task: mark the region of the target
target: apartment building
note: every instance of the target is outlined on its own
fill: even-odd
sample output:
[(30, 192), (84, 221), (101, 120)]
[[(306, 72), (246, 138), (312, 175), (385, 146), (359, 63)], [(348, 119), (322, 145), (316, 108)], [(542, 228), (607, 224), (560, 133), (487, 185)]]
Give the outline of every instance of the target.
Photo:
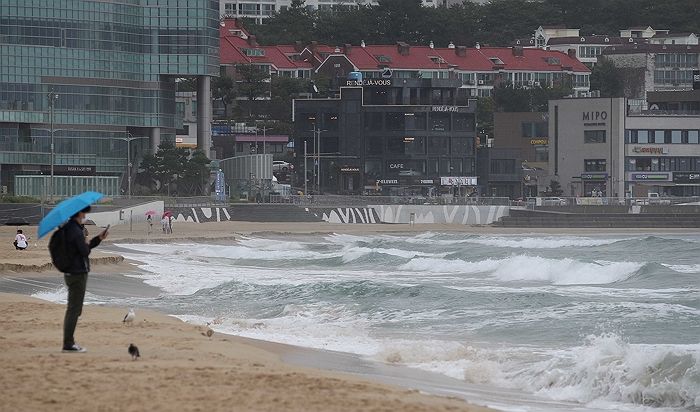
[[(230, 18), (234, 17), (254, 19), (258, 23), (278, 12), (286, 10), (291, 4), (291, 0), (220, 0), (220, 15)], [(379, 3), (375, 0), (306, 0), (305, 5), (311, 10), (356, 7), (363, 5), (375, 5)], [(462, 3), (462, 0), (423, 0), (423, 5), (432, 7), (445, 6)]]

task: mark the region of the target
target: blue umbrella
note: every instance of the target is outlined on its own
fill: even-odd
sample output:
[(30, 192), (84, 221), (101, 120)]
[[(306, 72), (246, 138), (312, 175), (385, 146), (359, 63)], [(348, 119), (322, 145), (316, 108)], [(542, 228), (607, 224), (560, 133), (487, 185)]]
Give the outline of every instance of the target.
[(89, 191), (65, 200), (57, 204), (41, 221), (38, 228), (38, 237), (41, 238), (70, 219), (74, 215), (88, 206), (100, 200), (103, 196), (101, 193)]

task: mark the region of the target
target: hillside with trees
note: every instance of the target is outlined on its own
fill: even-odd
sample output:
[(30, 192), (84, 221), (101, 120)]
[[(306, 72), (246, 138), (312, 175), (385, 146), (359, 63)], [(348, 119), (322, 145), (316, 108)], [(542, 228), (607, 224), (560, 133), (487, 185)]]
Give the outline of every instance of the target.
[(364, 39), (367, 43), (390, 44), (400, 41), (416, 44), (427, 44), (431, 41), (444, 47), (450, 42), (469, 46), (478, 43), (504, 47), (519, 38), (529, 38), (539, 25), (561, 25), (581, 29), (581, 34), (618, 34), (620, 29), (648, 25), (658, 29), (669, 29), (673, 32), (700, 32), (700, 8), (697, 0), (579, 0), (543, 0), (535, 1), (513, 0), (494, 0), (486, 4), (467, 2), (447, 8), (424, 7), (420, 0), (379, 0), (379, 5), (367, 5), (356, 8), (311, 11), (306, 8), (303, 0), (293, 0), (291, 7), (257, 25), (250, 21), (245, 24), (246, 28), (256, 35), (262, 44), (288, 44), (297, 41), (308, 42), (312, 40), (333, 45), (358, 44)]

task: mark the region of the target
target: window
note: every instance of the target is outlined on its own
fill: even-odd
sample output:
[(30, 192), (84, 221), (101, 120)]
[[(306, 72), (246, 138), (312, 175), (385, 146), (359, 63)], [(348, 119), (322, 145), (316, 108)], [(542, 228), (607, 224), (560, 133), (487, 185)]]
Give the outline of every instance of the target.
[(406, 117), (404, 113), (390, 112), (386, 114), (386, 122), (387, 130), (394, 131), (400, 131), (405, 129), (405, 117)]
[(405, 113), (405, 122), (406, 130), (426, 130), (427, 122), (427, 114), (424, 112), (420, 112), (416, 113)]
[(653, 134), (653, 140), (651, 143), (657, 144), (661, 144), (665, 143), (665, 131), (661, 130), (655, 130)]
[(689, 131), (688, 132), (688, 143), (691, 144), (696, 144), (700, 143), (699, 138), (699, 132), (696, 130), (691, 130)]
[(265, 56), (265, 51), (262, 49), (260, 49), (242, 48), (243, 51), (246, 56), (253, 57), (260, 57)]
[(606, 130), (588, 130), (584, 132), (584, 143), (606, 143)]
[(515, 174), (515, 159), (492, 159), (490, 165), (490, 172), (493, 174)]
[(549, 161), (548, 152), (549, 154), (548, 146), (544, 145), (539, 145), (535, 146), (535, 161), (538, 162), (547, 162)]
[(522, 122), (521, 126), (522, 128), (522, 138), (529, 138), (548, 137), (548, 122)]
[(585, 172), (606, 172), (606, 163), (607, 163), (606, 159), (587, 159), (584, 161), (585, 165)]
[(364, 126), (365, 130), (378, 131), (383, 130), (383, 117), (382, 113), (366, 112), (364, 115)]
[(383, 152), (383, 139), (380, 137), (368, 137), (366, 140), (366, 153), (369, 155), (381, 155)]
[(449, 137), (430, 137), (426, 140), (428, 140), (428, 154), (436, 154), (438, 155), (443, 154), (449, 154)]
[(457, 131), (474, 131), (474, 119), (473, 115), (465, 113), (458, 113), (454, 115), (455, 129)]
[(462, 138), (452, 137), (452, 154), (467, 155), (474, 155), (474, 147), (473, 138)]
[(674, 144), (678, 144), (682, 143), (682, 132), (679, 130), (675, 130), (671, 131), (671, 143)]
[(430, 130), (435, 131), (450, 131), (450, 113), (431, 113), (430, 120)]

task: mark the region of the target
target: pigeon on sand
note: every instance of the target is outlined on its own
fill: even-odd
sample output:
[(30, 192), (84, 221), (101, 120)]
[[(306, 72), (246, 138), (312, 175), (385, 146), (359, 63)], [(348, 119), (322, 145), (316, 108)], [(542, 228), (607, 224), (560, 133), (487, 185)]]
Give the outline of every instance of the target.
[(129, 311), (125, 316), (122, 322), (131, 326), (135, 318), (135, 313), (133, 309), (129, 309)]
[(133, 343), (129, 345), (128, 349), (128, 353), (132, 356), (132, 360), (137, 360), (140, 356), (139, 350), (137, 346), (136, 347)]

